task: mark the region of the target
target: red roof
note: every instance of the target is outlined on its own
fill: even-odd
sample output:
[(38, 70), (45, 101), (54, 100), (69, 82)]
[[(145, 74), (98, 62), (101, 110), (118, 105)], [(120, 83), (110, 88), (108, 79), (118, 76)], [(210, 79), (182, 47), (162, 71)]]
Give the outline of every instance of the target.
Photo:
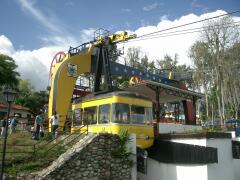
[[(18, 110), (22, 110), (31, 112), (32, 111), (28, 108), (20, 105), (14, 104), (10, 107), (13, 109)], [(0, 109), (5, 109), (9, 106), (7, 104), (0, 103)]]

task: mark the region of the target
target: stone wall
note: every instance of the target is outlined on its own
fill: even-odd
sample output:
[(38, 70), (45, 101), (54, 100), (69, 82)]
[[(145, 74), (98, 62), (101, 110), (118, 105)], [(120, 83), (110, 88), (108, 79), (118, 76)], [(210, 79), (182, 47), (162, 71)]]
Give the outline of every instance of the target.
[(53, 179), (65, 179), (72, 180), (76, 179), (81, 180), (90, 180), (88, 179), (97, 180), (103, 180), (107, 179), (116, 180), (120, 179), (129, 180), (131, 179), (131, 170), (132, 162), (126, 157), (122, 158), (118, 158), (112, 157), (112, 151), (118, 147), (120, 142), (119, 137), (115, 135), (109, 134), (91, 134), (84, 138), (65, 153), (63, 154), (46, 169), (39, 173), (38, 172), (39, 177)]

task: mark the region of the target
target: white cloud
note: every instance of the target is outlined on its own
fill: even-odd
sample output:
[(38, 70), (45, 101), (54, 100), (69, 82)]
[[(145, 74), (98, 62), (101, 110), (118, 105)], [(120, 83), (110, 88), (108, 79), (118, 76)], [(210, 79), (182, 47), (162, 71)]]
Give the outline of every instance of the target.
[(150, 11), (158, 7), (159, 4), (156, 2), (155, 3), (148, 5), (147, 5), (143, 7), (143, 11)]
[(18, 0), (18, 1), (22, 7), (22, 8), (28, 12), (35, 18), (40, 22), (46, 27), (52, 31), (57, 32), (62, 32), (59, 30), (61, 30), (59, 26), (56, 26), (56, 24), (52, 23), (47, 17), (43, 15), (43, 13), (34, 7), (35, 2), (31, 0)]
[[(200, 38), (200, 33), (190, 33), (186, 34), (174, 36), (170, 36), (145, 40), (140, 41), (136, 40), (125, 44), (125, 50), (129, 47), (140, 47), (144, 51), (145, 51), (148, 56), (151, 60), (161, 59), (167, 54), (173, 57), (176, 52), (179, 56), (179, 64), (183, 64), (192, 65), (191, 61), (188, 56), (189, 49), (194, 42)], [(155, 26), (148, 26), (142, 27), (133, 32), (139, 36), (150, 33), (166, 29), (184, 24), (193, 22), (226, 13), (227, 12), (219, 10), (214, 12), (202, 14), (203, 15), (198, 16), (194, 14), (190, 14), (183, 16), (178, 19), (173, 20), (169, 20), (166, 16), (160, 18), (160, 22)], [(170, 30), (162, 33), (167, 33), (176, 31), (202, 27), (203, 23), (198, 23), (175, 29)], [(239, 18), (234, 17), (235, 21)]]
[[(48, 84), (49, 78), (49, 74), (50, 64), (54, 55), (59, 51), (65, 50), (66, 51), (70, 45), (75, 46), (93, 39), (93, 35), (95, 30), (94, 28), (88, 28), (90, 29), (81, 30), (78, 36), (65, 36), (68, 38), (62, 39), (56, 36), (49, 40), (48, 38), (43, 39), (48, 45), (38, 49), (33, 50), (21, 49), (15, 49), (13, 44), (10, 39), (3, 35), (0, 35), (0, 52), (9, 55), (15, 59), (22, 79), (30, 79), (31, 83), (38, 89), (45, 89)], [(125, 49), (132, 46), (139, 47), (148, 55), (150, 59), (154, 60), (163, 58), (166, 53), (172, 56), (176, 53), (179, 55), (179, 60), (180, 64), (186, 64), (191, 65), (190, 59), (188, 57), (188, 51), (191, 45), (199, 38), (199, 34), (194, 33), (190, 34), (157, 38), (141, 41), (133, 41), (125, 44)], [(134, 32), (139, 36), (149, 33), (161, 30), (196, 21), (221, 14), (227, 13), (223, 11), (217, 11), (211, 13), (205, 14), (198, 16), (194, 14), (189, 14), (181, 17), (172, 21), (167, 18), (167, 16), (162, 17), (157, 25), (153, 26), (145, 26), (138, 29)], [(193, 25), (180, 28), (166, 32), (172, 32), (178, 30), (182, 30), (192, 28), (197, 28), (202, 26), (202, 23), (194, 24)], [(240, 21), (240, 17), (234, 17), (235, 21)], [(54, 40), (55, 43), (50, 41)]]
[(9, 38), (4, 35), (0, 35), (0, 53), (8, 55), (15, 59), (16, 63), (18, 66), (17, 70), (20, 74), (22, 79), (29, 79), (35, 88), (39, 90), (41, 89), (45, 89), (49, 83), (49, 71), (51, 62), (55, 54), (59, 51), (67, 51), (70, 45), (74, 47), (79, 45), (84, 42), (89, 42), (87, 41), (93, 40), (94, 30), (93, 28), (85, 29), (75, 33), (74, 35), (68, 32), (66, 27), (53, 13), (48, 11), (43, 13), (40, 9), (36, 8), (36, 1), (32, 0), (18, 0), (19, 3), (23, 10), (30, 16), (39, 22), (48, 31), (47, 35), (40, 37), (43, 43), (43, 47), (34, 50), (22, 49), (24, 46), (20, 49), (15, 49), (13, 44)]
[(49, 72), (50, 64), (55, 53), (63, 49), (60, 47), (45, 47), (34, 50), (15, 50), (11, 42), (6, 36), (2, 35), (0, 37), (0, 53), (8, 55), (13, 58), (18, 66), (17, 70), (20, 74), (21, 75), (21, 79), (29, 79), (34, 86), (37, 90), (45, 90), (48, 84), (49, 78)]
[(163, 21), (168, 20), (168, 15), (164, 15), (160, 17), (160, 21)]
[[(73, 35), (68, 31), (68, 27), (62, 22), (60, 21), (54, 13), (49, 10), (46, 10), (46, 12), (41, 11), (40, 9), (36, 7), (36, 1), (32, 0), (18, 0), (19, 3), (25, 13), (33, 18), (43, 26), (47, 30), (48, 34), (41, 37), (40, 38), (46, 46), (52, 45), (57, 46), (62, 46), (64, 43), (66, 47), (77, 43)], [(71, 3), (71, 1), (68, 2)]]
[(15, 51), (12, 43), (8, 38), (3, 35), (0, 35), (0, 52), (2, 52), (4, 54), (11, 54)]
[(131, 12), (132, 10), (127, 8), (123, 8), (122, 10), (121, 8), (121, 11), (126, 12)]
[(150, 23), (144, 19), (143, 19), (140, 21), (141, 25), (142, 26), (146, 26)]
[(90, 29), (85, 29), (80, 31), (80, 36), (81, 42), (85, 43), (86, 42), (92, 41), (94, 38), (94, 32), (97, 30), (93, 28), (88, 28)]

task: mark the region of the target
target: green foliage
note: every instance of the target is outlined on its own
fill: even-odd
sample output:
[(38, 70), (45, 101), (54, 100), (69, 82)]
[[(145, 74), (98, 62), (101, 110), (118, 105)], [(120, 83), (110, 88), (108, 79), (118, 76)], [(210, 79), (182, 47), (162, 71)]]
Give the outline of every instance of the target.
[[(5, 167), (5, 171), (8, 175), (12, 175), (15, 176), (20, 173), (23, 174), (31, 173), (35, 171), (38, 171), (46, 167), (53, 161), (59, 157), (60, 155), (66, 151), (68, 147), (62, 145), (61, 143), (57, 144), (49, 144), (49, 134), (45, 134), (44, 138), (40, 141), (36, 141), (31, 139), (31, 133), (26, 131), (17, 131), (16, 133), (9, 135), (7, 143), (7, 150)], [(46, 153), (47, 149), (53, 146), (55, 147), (51, 149), (51, 150)], [(34, 153), (34, 144), (36, 148), (41, 148), (36, 151)], [(0, 140), (0, 144), (2, 144), (4, 140)], [(7, 153), (9, 152), (14, 152), (12, 153)]]
[(195, 86), (199, 89), (204, 89), (206, 96), (206, 111), (208, 115), (217, 114), (222, 123), (226, 119), (233, 117), (238, 118), (240, 110), (240, 105), (239, 100), (240, 96), (239, 92), (240, 88), (239, 70), (240, 66), (239, 56), (240, 48), (240, 44), (239, 27), (236, 25), (231, 17), (224, 17), (209, 21), (204, 24), (201, 39), (195, 42), (190, 49), (189, 55), (193, 62), (195, 67), (194, 82)]
[[(178, 62), (178, 54), (175, 54), (173, 59), (170, 55), (166, 54), (163, 59), (157, 60), (156, 61), (157, 67), (168, 76), (169, 73), (172, 72), (173, 72), (173, 76), (176, 77), (179, 75), (177, 74), (183, 74), (188, 72), (192, 72), (193, 70), (190, 66), (184, 65), (179, 65)], [(180, 81), (183, 81), (186, 86), (191, 88), (193, 87), (192, 83), (192, 79), (191, 78), (187, 79), (189, 78)]]
[(14, 87), (16, 87), (18, 84), (19, 78), (18, 80), (19, 74), (19, 73), (15, 71), (17, 67), (17, 66), (14, 60), (10, 57), (6, 55), (0, 54), (0, 87), (4, 85)]
[(128, 151), (127, 147), (127, 143), (131, 140), (129, 136), (128, 131), (127, 129), (121, 129), (119, 136), (120, 142), (119, 146), (114, 150), (113, 150), (111, 154), (112, 154), (113, 157), (118, 158), (128, 158), (131, 154), (132, 156), (132, 153)]
[(114, 84), (115, 86), (120, 87), (127, 87), (129, 84), (129, 79), (131, 78), (127, 77), (115, 77), (113, 78)]
[(127, 65), (129, 65), (131, 67), (137, 68), (137, 67), (140, 62), (140, 51), (141, 51), (139, 47), (130, 47), (132, 48), (128, 48), (127, 53)]
[(29, 80), (21, 80), (18, 87), (19, 91), (19, 92), (18, 96), (16, 100), (16, 104), (19, 104), (26, 107), (30, 108), (33, 112), (38, 113), (39, 113), (39, 110), (43, 108), (43, 107), (48, 101), (48, 95), (46, 91), (35, 91), (33, 86), (31, 84)]
[(204, 122), (206, 122), (208, 118), (206, 114), (206, 112), (201, 112), (200, 115), (200, 119)]
[(208, 131), (206, 132), (222, 132), (226, 131), (222, 128), (211, 128), (206, 130)]
[(151, 73), (152, 72), (156, 69), (155, 62), (156, 61), (150, 61), (148, 64), (148, 69)]
[(169, 55), (165, 55), (164, 57), (165, 58), (161, 60), (157, 60), (158, 67), (161, 69), (169, 70), (172, 69), (176, 69), (176, 67), (178, 62), (177, 60), (178, 56), (176, 53), (174, 59), (170, 56)]

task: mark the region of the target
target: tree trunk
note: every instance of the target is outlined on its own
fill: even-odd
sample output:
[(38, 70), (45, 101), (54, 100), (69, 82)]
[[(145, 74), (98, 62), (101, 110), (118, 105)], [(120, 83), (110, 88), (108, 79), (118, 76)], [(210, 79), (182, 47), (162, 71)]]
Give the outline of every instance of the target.
[(205, 94), (204, 92), (205, 96), (206, 107), (206, 111), (207, 121), (209, 118), (209, 110), (208, 97), (206, 84), (204, 84)]
[(233, 89), (234, 93), (234, 100), (235, 104), (234, 102), (235, 109), (234, 107), (235, 111), (235, 118), (238, 119), (238, 114), (239, 100), (239, 94), (237, 92), (237, 88), (235, 83), (234, 82), (233, 87), (234, 91)]
[(213, 107), (213, 103), (211, 104), (212, 114), (212, 121), (211, 119), (213, 125), (214, 123), (214, 114)]
[(225, 105), (224, 98), (225, 100), (224, 96), (225, 97), (224, 91), (223, 87), (224, 89), (223, 84), (222, 82), (220, 88), (221, 86), (221, 97), (222, 111), (222, 117), (223, 121), (221, 121), (221, 125), (224, 125), (225, 117)]
[(223, 124), (222, 110), (221, 103), (221, 96), (220, 98), (221, 94), (220, 84), (219, 77), (219, 73), (216, 69), (216, 76), (217, 74), (216, 78), (217, 76), (216, 83), (217, 81), (216, 85), (217, 93), (216, 94), (217, 96), (218, 110), (221, 123), (222, 126)]

